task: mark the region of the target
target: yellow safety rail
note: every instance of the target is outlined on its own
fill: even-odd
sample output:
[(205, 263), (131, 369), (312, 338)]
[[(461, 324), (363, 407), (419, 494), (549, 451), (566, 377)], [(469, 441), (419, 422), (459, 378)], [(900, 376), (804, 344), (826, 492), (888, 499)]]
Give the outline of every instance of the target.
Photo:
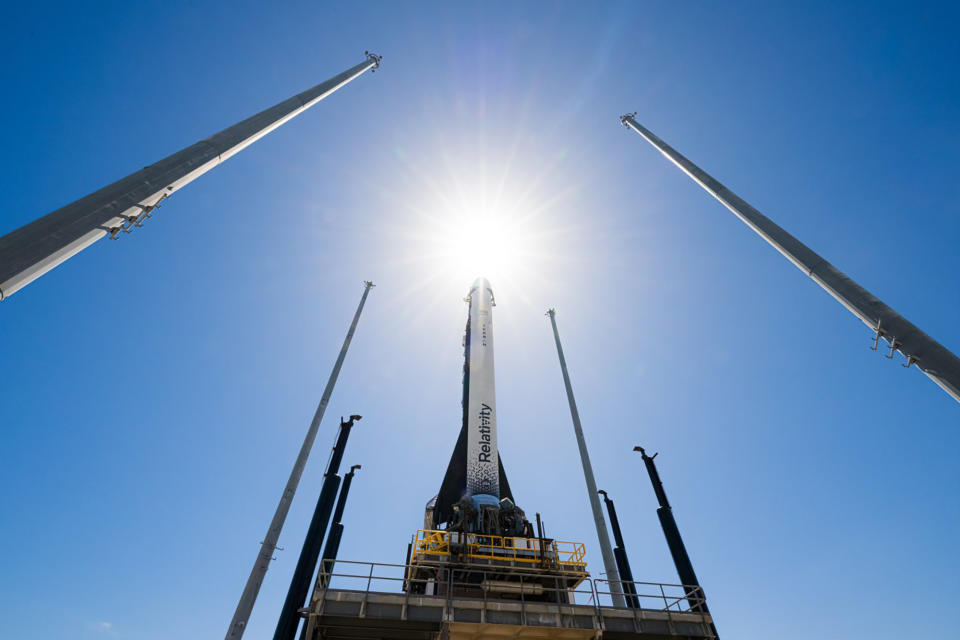
[[(413, 549), (412, 558), (422, 555), (429, 556), (449, 556), (451, 548), (451, 542), (460, 549), (463, 556), (470, 558), (511, 561), (534, 564), (541, 563), (539, 542), (538, 538), (506, 537), (438, 530), (421, 530), (417, 532)], [(585, 547), (583, 543), (553, 540), (545, 543), (546, 557), (548, 561), (563, 565), (586, 567), (585, 554)]]

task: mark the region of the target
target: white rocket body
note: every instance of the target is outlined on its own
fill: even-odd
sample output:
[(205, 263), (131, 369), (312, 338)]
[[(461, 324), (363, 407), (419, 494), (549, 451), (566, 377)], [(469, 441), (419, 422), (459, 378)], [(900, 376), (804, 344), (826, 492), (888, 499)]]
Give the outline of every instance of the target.
[(469, 375), (467, 422), (467, 463), (466, 468), (467, 494), (472, 496), (485, 495), (500, 498), (494, 365), (494, 347), (492, 309), (495, 303), (492, 290), (486, 278), (477, 278), (468, 297), (470, 305), (469, 317), (470, 327), (468, 339), (469, 357), (468, 361)]

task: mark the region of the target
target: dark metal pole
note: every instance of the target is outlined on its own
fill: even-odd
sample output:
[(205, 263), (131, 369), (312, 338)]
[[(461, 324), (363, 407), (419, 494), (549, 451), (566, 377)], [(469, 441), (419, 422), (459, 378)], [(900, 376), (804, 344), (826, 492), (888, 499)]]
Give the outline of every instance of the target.
[(413, 538), (408, 545), (404, 567), (404, 579), (402, 583), (402, 591), (406, 593), (412, 585), (408, 580), (411, 574), (411, 562), (413, 543)]
[(342, 537), (344, 527), (341, 522), (334, 522), (331, 526), (331, 530), (327, 537), (327, 541), (321, 556), (319, 572), (318, 573), (316, 586), (326, 587), (329, 582), (330, 574), (332, 573)]
[(372, 281), (364, 281), (365, 288), (316, 410), (270, 524), (239, 601), (226, 635), (226, 640), (240, 640), (246, 627), (260, 589), (278, 543), (279, 537), (317, 434), (349, 348), (370, 290), (375, 286)]
[[(317, 581), (319, 585), (324, 574), (332, 572), (334, 560), (336, 560), (344, 528), (342, 522), (346, 502), (355, 472), (360, 469), (361, 465), (353, 465), (344, 478), (332, 520), (333, 524), (321, 557), (321, 565)], [(324, 584), (328, 581), (326, 577)]]
[[(654, 462), (655, 456), (647, 456), (643, 447), (637, 446), (633, 449), (640, 452), (644, 462), (659, 504), (657, 513), (680, 580), (684, 588), (693, 587), (695, 592), (695, 597), (687, 597), (692, 611), (709, 614), (703, 590), (695, 573), (675, 520), (661, 480)], [(711, 626), (716, 636), (716, 630), (711, 621)]]
[(537, 534), (540, 554), (540, 564), (543, 568), (547, 566), (545, 555), (545, 547), (543, 529), (541, 517), (540, 513), (536, 513)]
[(775, 223), (636, 121), (635, 113), (621, 116), (622, 124), (640, 135), (726, 207), (778, 251), (874, 331), (874, 350), (882, 337), (890, 346), (889, 359), (899, 350), (906, 358), (905, 368), (915, 364), (927, 376), (956, 400), (960, 402), (960, 358), (899, 314), (784, 229)]
[(0, 299), (4, 299), (61, 263), (108, 235), (115, 238), (142, 225), (160, 203), (178, 190), (364, 73), (379, 66), (381, 57), (367, 52), (365, 60), (328, 80), (248, 118), (220, 132), (0, 237)]
[(632, 572), (625, 549), (625, 545), (614, 503), (605, 490), (599, 490), (598, 493), (603, 496), (613, 532), (615, 543), (614, 553), (626, 597), (628, 606), (639, 609), (639, 602)]
[(287, 595), (280, 614), (274, 636), (274, 640), (293, 640), (300, 620), (299, 611), (306, 599), (333, 507), (340, 478), (337, 474), (349, 434), (354, 422), (360, 419), (360, 415), (351, 415), (348, 421), (341, 420), (339, 434), (333, 449), (324, 478), (324, 482)]
[[(308, 609), (316, 597), (319, 590), (326, 587), (329, 583), (338, 552), (344, 529), (342, 522), (346, 501), (356, 470), (361, 469), (361, 465), (354, 465), (345, 476), (340, 488), (340, 492), (331, 522), (331, 527), (321, 556), (319, 568), (314, 587), (314, 596), (307, 601)], [(305, 640), (307, 636), (308, 625), (306, 621), (301, 627), (300, 639)]]

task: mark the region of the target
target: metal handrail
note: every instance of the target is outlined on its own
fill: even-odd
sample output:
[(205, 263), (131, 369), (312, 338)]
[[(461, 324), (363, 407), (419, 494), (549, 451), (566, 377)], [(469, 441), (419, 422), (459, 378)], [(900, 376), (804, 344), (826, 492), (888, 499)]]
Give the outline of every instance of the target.
[[(701, 587), (697, 585), (685, 585), (665, 583), (657, 583), (637, 581), (619, 581), (622, 587), (633, 585), (637, 591), (636, 595), (631, 593), (631, 597), (652, 599), (659, 599), (663, 604), (662, 610), (684, 613), (692, 612), (697, 614), (696, 607), (705, 604), (706, 600)], [(659, 593), (654, 594), (641, 592), (640, 587), (655, 587), (659, 589)], [(615, 591), (597, 589), (597, 595), (612, 595)], [(610, 583), (606, 580), (597, 580), (597, 582)], [(672, 591), (677, 593), (667, 593), (667, 588)]]
[[(539, 542), (532, 538), (487, 535), (483, 534), (419, 529), (415, 538), (412, 558), (422, 555), (449, 555), (453, 533), (461, 540), (456, 543), (465, 545), (466, 551), (465, 556), (480, 559), (507, 559), (517, 562), (532, 564), (537, 564), (545, 560), (541, 556)], [(586, 568), (585, 547), (584, 543), (552, 540), (550, 543), (551, 559), (561, 564)]]
[[(410, 597), (409, 584), (434, 584), (443, 586), (445, 593), (414, 594), (419, 601), (430, 600), (443, 603), (444, 619), (452, 619), (455, 600), (481, 603), (481, 621), (485, 620), (490, 601), (487, 591), (482, 586), (488, 576), (503, 576), (501, 571), (476, 568), (432, 567), (435, 575), (431, 578), (415, 577), (414, 570), (426, 568), (421, 564), (400, 564), (342, 560), (324, 560), (308, 618), (308, 629), (322, 616), (328, 590), (361, 594), (361, 611), (365, 611), (370, 594), (398, 594), (405, 590), (404, 612)], [(536, 578), (542, 592), (572, 594), (572, 602), (563, 602), (561, 597), (547, 604), (558, 607), (561, 613), (592, 616), (597, 628), (605, 628), (605, 617), (614, 612), (631, 612), (636, 630), (641, 631), (649, 619), (649, 612), (657, 611), (665, 613), (672, 630), (679, 614), (697, 616), (705, 638), (714, 638), (711, 616), (700, 608), (706, 603), (702, 589), (698, 586), (623, 580), (621, 587), (631, 585), (640, 608), (615, 607), (608, 581), (586, 577), (575, 588), (549, 587), (544, 578), (569, 579), (569, 573), (561, 571), (554, 572), (514, 570), (510, 574), (524, 582)], [(530, 600), (521, 587), (516, 602), (520, 607), (521, 618), (525, 621)], [(458, 587), (480, 588), (480, 596), (453, 595)], [(351, 589), (337, 583), (354, 581), (359, 588)], [(377, 588), (380, 582), (386, 582), (395, 587)], [(469, 577), (476, 578), (472, 581), (464, 581)]]
[[(320, 583), (325, 585), (321, 590), (331, 589), (363, 593), (390, 592), (371, 589), (377, 581), (417, 583), (427, 583), (432, 581), (449, 586), (477, 587), (479, 583), (466, 581), (462, 579), (454, 580), (454, 576), (497, 576), (502, 574), (495, 570), (468, 568), (435, 568), (435, 577), (430, 579), (413, 577), (410, 570), (424, 567), (413, 564), (400, 564), (342, 560), (325, 560), (321, 576), (325, 579)], [(658, 600), (662, 606), (640, 607), (645, 609), (691, 613), (698, 613), (690, 610), (706, 601), (702, 589), (698, 586), (638, 581), (621, 581), (623, 585), (633, 585), (636, 589), (636, 596), (640, 602)], [(600, 598), (612, 596), (613, 590), (599, 588), (598, 583), (610, 583), (605, 580), (595, 580), (588, 577), (582, 581), (588, 588), (557, 588), (542, 586), (545, 592), (564, 592), (591, 596), (592, 606), (603, 609), (620, 609), (624, 608), (602, 603)], [(555, 577), (559, 579), (566, 577), (563, 572), (549, 573), (530, 571), (518, 571), (513, 574), (522, 579), (538, 578), (541, 583), (544, 578)], [(345, 589), (334, 586), (333, 581), (337, 578), (344, 580), (362, 580), (365, 584), (361, 589)], [(447, 588), (447, 594), (434, 596), (419, 594), (425, 597), (446, 597), (453, 591)], [(356, 572), (349, 572), (352, 566), (363, 567)], [(391, 569), (398, 575), (387, 575), (386, 571)], [(463, 599), (472, 599), (464, 595)]]

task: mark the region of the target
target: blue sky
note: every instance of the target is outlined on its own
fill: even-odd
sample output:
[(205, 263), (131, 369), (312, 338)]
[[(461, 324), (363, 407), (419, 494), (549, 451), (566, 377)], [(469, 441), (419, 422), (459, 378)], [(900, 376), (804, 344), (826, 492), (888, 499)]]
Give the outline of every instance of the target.
[(341, 558), (400, 563), (427, 501), (437, 490), (458, 430), (463, 298), (474, 276), (448, 248), (478, 225), (473, 216), (499, 211), (515, 264), (495, 278), (500, 449), (519, 505), (542, 514), (552, 535), (586, 542), (593, 573), (601, 567), (546, 311), (554, 306), (599, 484), (616, 500), (637, 579), (675, 582), (635, 443), (656, 451), (675, 514), (725, 637), (852, 638), (946, 637), (956, 628), (949, 616), (959, 584), (959, 406), (925, 377), (871, 351), (869, 330), (616, 119), (626, 111), (948, 347), (960, 351), (960, 246), (958, 10), (948, 3), (635, 3), (451, 6), (143, 2), (10, 6), (0, 29), (4, 88), (0, 231), (6, 232), (358, 63), (367, 48), (385, 55), (382, 71), (361, 78), (180, 192), (135, 234), (95, 246), (0, 304), (0, 418), (5, 442), (0, 470), (0, 638), (210, 638), (223, 634), (366, 279), (376, 282), (346, 365), (247, 633), (252, 639), (271, 635), (317, 493), (339, 414), (361, 413), (343, 464), (361, 464), (347, 510)]

